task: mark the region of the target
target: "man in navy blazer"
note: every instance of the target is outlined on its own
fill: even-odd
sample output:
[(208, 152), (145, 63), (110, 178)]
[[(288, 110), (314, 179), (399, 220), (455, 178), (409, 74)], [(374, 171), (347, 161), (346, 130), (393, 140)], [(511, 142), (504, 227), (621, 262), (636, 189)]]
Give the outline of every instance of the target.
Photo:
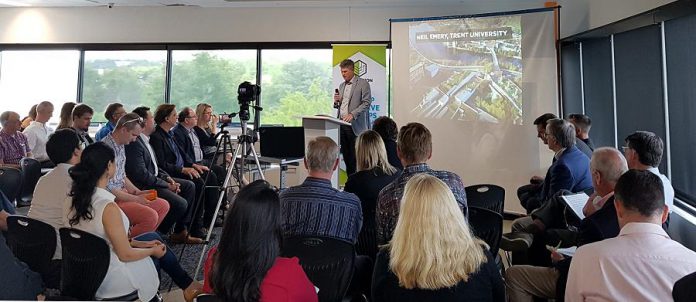
[(592, 187), (592, 184), (589, 166), (590, 159), (575, 146), (575, 130), (573, 125), (567, 121), (559, 119), (552, 119), (547, 122), (546, 136), (549, 149), (555, 152), (553, 164), (549, 167), (539, 196), (543, 203), (555, 194), (564, 189), (573, 192), (579, 192)]
[(157, 191), (158, 196), (168, 201), (170, 205), (170, 211), (160, 225), (158, 231), (163, 234), (168, 234), (174, 225), (174, 233), (169, 238), (175, 243), (199, 244), (203, 243), (202, 239), (189, 236), (187, 229), (191, 221), (192, 212), (195, 207), (196, 197), (194, 183), (185, 179), (172, 177), (157, 165), (156, 156), (149, 143), (149, 137), (155, 130), (154, 117), (148, 107), (138, 107), (132, 111), (144, 119), (145, 125), (142, 132), (135, 142), (125, 146), (126, 158), (125, 170), (127, 175), (136, 187), (142, 190), (153, 189)]

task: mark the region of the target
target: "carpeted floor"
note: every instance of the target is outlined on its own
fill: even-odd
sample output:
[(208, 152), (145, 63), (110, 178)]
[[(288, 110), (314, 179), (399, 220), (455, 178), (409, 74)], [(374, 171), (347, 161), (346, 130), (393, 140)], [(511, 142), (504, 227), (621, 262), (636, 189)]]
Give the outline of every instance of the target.
[[(173, 245), (169, 242), (167, 242), (167, 246), (175, 253), (183, 269), (192, 276), (198, 264), (204, 245), (185, 245), (181, 244), (177, 245)], [(179, 288), (174, 284), (173, 284), (170, 277), (164, 271), (160, 271), (160, 292), (168, 292), (171, 285), (172, 290)], [(213, 247), (217, 245), (220, 239), (220, 235), (222, 230), (221, 226), (213, 229), (213, 236), (209, 244), (205, 246), (206, 250), (205, 252), (204, 261), (208, 251)], [(203, 282), (203, 265), (201, 265), (200, 271), (194, 279)], [(181, 253), (183, 249), (183, 256)]]

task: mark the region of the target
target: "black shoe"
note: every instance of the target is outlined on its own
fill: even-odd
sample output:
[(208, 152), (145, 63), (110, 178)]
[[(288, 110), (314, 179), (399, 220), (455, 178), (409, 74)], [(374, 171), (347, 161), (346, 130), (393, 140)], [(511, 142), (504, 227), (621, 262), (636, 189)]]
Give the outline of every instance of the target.
[(218, 217), (215, 222), (214, 227), (222, 227), (224, 223), (224, 220), (222, 218)]

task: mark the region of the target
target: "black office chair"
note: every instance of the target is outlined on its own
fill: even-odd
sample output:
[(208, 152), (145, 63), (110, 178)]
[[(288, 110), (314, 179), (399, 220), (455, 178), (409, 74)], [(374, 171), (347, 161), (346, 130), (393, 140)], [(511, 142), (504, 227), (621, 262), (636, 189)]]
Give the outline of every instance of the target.
[(467, 198), (467, 205), (470, 206), (487, 209), (491, 210), (502, 215), (504, 210), (505, 191), (502, 187), (491, 184), (480, 184), (466, 187), (465, 189)]
[(104, 239), (84, 231), (71, 228), (62, 228), (59, 230), (61, 239), (62, 251), (62, 271), (61, 294), (67, 296), (74, 297), (79, 300), (95, 300), (95, 295), (98, 289), (106, 275), (110, 262), (110, 248)]
[(488, 209), (468, 206), (469, 214), (469, 224), (474, 235), (488, 244), (490, 248), (489, 249), (491, 253), (494, 257), (497, 257), (502, 234), (503, 216), (498, 213)]
[(682, 302), (693, 301), (696, 296), (696, 271), (678, 280), (675, 284), (673, 288), (672, 295), (675, 302)]
[(22, 181), (22, 175), (20, 170), (16, 168), (8, 167), (0, 167), (0, 191), (2, 191), (9, 200), (10, 202), (14, 202), (19, 195), (21, 187)]
[(354, 270), (355, 254), (355, 249), (353, 245), (336, 239), (321, 237), (305, 237), (299, 236), (286, 239), (283, 243), (282, 255), (285, 257), (298, 257), (301, 265), (308, 277), (319, 290), (318, 295), (320, 302), (330, 302), (341, 301), (345, 295), (349, 287)]
[(22, 158), (19, 162), (22, 173), (22, 184), (21, 193), (18, 199), (18, 205), (23, 206), (28, 206), (31, 202), (33, 198), (33, 193), (35, 188), (38, 181), (41, 176), (41, 166), (40, 162), (34, 159), (30, 158)]
[(49, 224), (23, 216), (12, 215), (7, 218), (8, 231), (7, 234), (7, 243), (10, 248), (16, 257), (26, 264), (34, 271), (41, 275), (48, 288), (58, 288), (60, 281), (58, 266), (52, 266), (52, 259), (56, 249), (57, 239), (55, 229)]

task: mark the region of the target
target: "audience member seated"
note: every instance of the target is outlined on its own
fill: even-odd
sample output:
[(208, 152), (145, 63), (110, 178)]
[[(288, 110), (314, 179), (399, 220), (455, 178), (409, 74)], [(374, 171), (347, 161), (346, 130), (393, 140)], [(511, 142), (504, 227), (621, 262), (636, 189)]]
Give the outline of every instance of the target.
[(209, 180), (207, 182), (193, 166), (192, 162), (186, 161), (183, 150), (174, 140), (170, 130), (176, 125), (177, 117), (176, 107), (172, 104), (162, 104), (157, 107), (154, 116), (154, 120), (157, 125), (154, 132), (150, 136), (150, 144), (156, 156), (158, 167), (173, 177), (185, 179), (190, 179), (194, 184), (196, 188), (196, 199), (200, 198), (201, 192), (205, 191), (202, 202), (200, 201), (196, 202), (192, 211), (195, 215), (192, 218), (192, 226), (189, 231), (193, 237), (204, 238), (207, 231), (204, 227), (201, 208), (204, 203), (207, 208), (216, 207), (218, 198), (218, 190), (213, 188), (207, 190), (205, 185), (217, 185)]
[(304, 165), (308, 172), (308, 176), (300, 186), (291, 187), (281, 192), (280, 196), (283, 221), (283, 233), (286, 238), (296, 236), (325, 236), (345, 241), (352, 244), (356, 242), (363, 220), (360, 202), (357, 196), (351, 193), (340, 191), (332, 187), (331, 178), (339, 163), (339, 146), (330, 138), (321, 136), (309, 141), (304, 161)]
[(564, 301), (570, 302), (591, 299), (599, 299), (611, 301), (672, 301), (672, 287), (676, 281), (696, 270), (696, 253), (671, 239), (661, 226), (667, 220), (668, 210), (664, 200), (664, 191), (660, 177), (649, 171), (629, 170), (618, 180), (615, 190), (615, 206), (621, 231), (617, 237), (585, 245), (578, 249), (571, 264)]
[(393, 301), (412, 301), (416, 302), (435, 301), (439, 302), (454, 301), (505, 301), (504, 284), (494, 259), (485, 243), (471, 235), (471, 230), (447, 184), (432, 175), (421, 174), (410, 178), (405, 187), (400, 212), (392, 240), (378, 254), (373, 277), (372, 296), (374, 302)]
[[(343, 192), (332, 187), (331, 178), (339, 163), (339, 146), (329, 137), (319, 136), (309, 141), (305, 155), (304, 165), (308, 172), (308, 176), (302, 184), (282, 191), (280, 195), (283, 233), (285, 238), (297, 236), (320, 236), (329, 237), (355, 244), (363, 223), (362, 209), (358, 197), (352, 193)], [(372, 264), (368, 256), (357, 256), (355, 263), (355, 271), (348, 291), (352, 294), (368, 293), (370, 275)]]
[(408, 180), (415, 175), (425, 173), (436, 177), (445, 182), (453, 193), (459, 207), (466, 217), (467, 213), (467, 204), (465, 187), (458, 175), (447, 171), (438, 171), (431, 169), (427, 162), (432, 154), (432, 136), (430, 131), (423, 125), (419, 123), (410, 123), (400, 128), (397, 146), (400, 161), (404, 164), (404, 169), (395, 181), (386, 186), (379, 194), (377, 206), (377, 241), (379, 245), (389, 243), (399, 215), (399, 209), (404, 188)]
[(384, 142), (385, 147), (388, 158), (389, 164), (398, 169), (403, 169), (403, 166), (397, 154), (397, 145), (396, 138), (397, 140), (398, 131), (397, 124), (390, 118), (386, 116), (383, 116), (376, 119), (373, 123), (372, 130), (376, 131), (381, 137)]
[(72, 125), (72, 112), (77, 103), (72, 102), (65, 102), (61, 108), (60, 114), (59, 118), (60, 118), (58, 126), (57, 125), (56, 130), (58, 130), (66, 128), (70, 128)]
[(664, 192), (664, 201), (671, 213), (673, 206), (675, 193), (670, 181), (665, 175), (661, 174), (658, 168), (662, 158), (664, 147), (662, 139), (658, 136), (651, 132), (645, 131), (637, 131), (625, 138), (626, 146), (622, 147), (628, 164), (629, 169), (644, 170), (650, 171), (661, 179)]
[(27, 265), (16, 258), (6, 243), (5, 236), (0, 231), (0, 274), (3, 280), (0, 284), (0, 300), (38, 300), (43, 290), (41, 277), (38, 273), (31, 271)]
[(127, 113), (122, 104), (118, 103), (111, 103), (106, 106), (104, 116), (108, 122), (98, 130), (95, 135), (95, 141), (102, 141), (104, 137), (110, 134), (114, 129), (118, 120)]
[[(544, 179), (543, 177), (534, 175), (530, 179), (530, 183), (522, 186), (517, 191), (517, 195), (523, 208), (527, 209), (527, 214), (540, 205), (543, 201), (540, 196), (543, 185)], [(535, 119), (533, 123), (536, 127), (537, 132), (537, 137), (541, 140), (544, 145), (548, 145), (546, 135), (546, 127), (549, 120), (558, 118), (555, 114), (549, 113), (545, 113)], [(553, 161), (556, 161), (555, 157)]]
[(63, 219), (64, 215), (63, 210), (65, 200), (70, 198), (69, 195), (72, 183), (68, 170), (73, 166), (79, 163), (82, 150), (79, 139), (75, 131), (69, 128), (64, 128), (57, 131), (50, 136), (46, 146), (46, 150), (51, 161), (57, 166), (39, 179), (35, 188), (32, 202), (27, 215), (29, 217), (49, 224), (55, 228), (57, 239), (57, 247), (53, 259), (62, 259), (60, 240), (58, 230), (63, 227)]
[[(178, 115), (178, 123), (171, 131), (175, 142), (181, 147), (184, 152), (182, 154), (186, 162), (193, 162), (192, 167), (198, 171), (203, 179), (206, 179), (209, 186), (221, 186), (226, 175), (226, 170), (221, 166), (215, 164), (211, 165), (211, 160), (204, 160), (202, 147), (194, 128), (197, 124), (197, 117), (192, 109), (188, 107), (184, 107)], [(206, 225), (212, 221), (217, 203), (206, 204), (203, 218)], [(222, 222), (220, 221), (216, 226), (221, 226)]]
[(115, 196), (106, 190), (107, 184), (116, 174), (117, 167), (114, 150), (102, 142), (98, 142), (87, 147), (82, 154), (81, 162), (69, 170), (73, 181), (70, 198), (65, 203), (65, 225), (88, 232), (105, 239), (111, 248), (110, 266), (96, 294), (97, 298), (111, 298), (127, 295), (137, 290), (140, 301), (150, 301), (157, 293), (159, 285), (158, 269), (162, 269), (169, 274), (176, 285), (183, 290), (183, 295), (186, 301), (192, 301), (194, 297), (200, 293), (201, 285), (193, 280), (180, 266), (176, 257), (164, 244), (157, 233), (145, 233), (129, 241), (128, 230), (129, 222), (127, 217), (114, 202)]
[(21, 126), (20, 131), (22, 131), (28, 127), (31, 123), (33, 121), (36, 119), (36, 108), (38, 104), (34, 104), (30, 109), (28, 115), (21, 119)]
[(48, 136), (53, 132), (53, 129), (49, 128), (46, 124), (53, 115), (54, 107), (50, 102), (45, 101), (38, 104), (36, 109), (37, 113), (36, 119), (25, 129), (23, 131), (27, 139), (29, 149), (32, 149), (32, 157), (41, 163), (42, 168), (46, 168), (55, 166), (50, 161), (46, 152), (46, 144), (48, 140)]
[[(590, 214), (580, 222), (577, 232), (572, 232), (576, 237), (568, 241), (575, 241), (571, 245), (582, 246), (586, 244), (599, 241), (617, 236), (620, 230), (616, 214), (614, 202), (614, 188), (620, 176), (628, 170), (626, 161), (621, 153), (616, 148), (599, 148), (594, 151), (591, 161), (591, 169), (594, 191), (584, 207), (599, 207), (599, 209)], [(523, 265), (514, 265), (506, 270), (505, 277), (509, 301), (533, 301), (533, 296), (548, 299), (554, 299), (563, 297), (569, 267), (572, 259), (554, 251), (551, 255), (551, 259), (554, 265), (550, 267)], [(559, 203), (560, 213), (555, 214), (563, 217), (563, 202), (558, 197), (553, 199), (553, 203)], [(542, 247), (547, 244), (557, 246), (556, 242), (542, 242)]]
[(72, 112), (72, 121), (71, 128), (76, 131), (80, 140), (82, 144), (86, 146), (95, 142), (90, 136), (88, 132), (94, 112), (92, 108), (85, 104), (79, 104), (75, 106)]
[(675, 302), (691, 302), (696, 296), (696, 271), (678, 280), (673, 287), (672, 296)]
[(200, 238), (190, 237), (187, 228), (190, 223), (195, 201), (195, 185), (191, 181), (179, 178), (172, 178), (164, 171), (158, 167), (156, 157), (149, 143), (149, 135), (153, 133), (155, 129), (154, 118), (148, 107), (138, 107), (132, 112), (144, 119), (143, 131), (135, 141), (125, 146), (126, 160), (125, 167), (126, 175), (139, 190), (155, 189), (158, 196), (169, 202), (170, 209), (157, 230), (162, 234), (168, 234), (176, 223), (174, 231), (170, 238), (173, 243), (199, 244), (203, 242)]
[[(363, 225), (359, 236), (362, 237), (369, 235), (376, 236), (376, 227), (375, 223), (376, 215), (377, 199), (380, 191), (388, 184), (394, 181), (398, 175), (398, 170), (392, 166), (388, 161), (384, 144), (382, 139), (376, 131), (368, 130), (359, 135), (356, 142), (356, 150), (357, 172), (349, 176), (345, 186), (344, 191), (356, 194), (360, 200), (363, 216)], [(369, 240), (375, 244), (362, 252), (374, 260), (377, 252), (376, 237)]]
[(141, 133), (143, 124), (143, 120), (137, 114), (131, 113), (123, 116), (119, 119), (113, 131), (101, 141), (114, 150), (116, 158), (116, 168), (114, 176), (110, 178), (107, 187), (110, 192), (116, 196), (116, 202), (133, 224), (130, 234), (134, 237), (144, 233), (155, 231), (161, 223), (169, 211), (169, 204), (164, 200), (155, 196), (151, 196), (151, 192), (139, 190), (126, 176), (125, 170), (126, 156), (124, 146), (134, 141)]
[[(549, 149), (555, 152), (554, 158), (555, 160), (548, 170), (538, 198), (543, 202), (537, 208), (546, 206), (552, 197), (563, 190), (567, 190), (574, 193), (584, 191), (592, 187), (592, 179), (590, 171), (589, 158), (579, 151), (575, 144), (575, 133), (574, 126), (565, 120), (557, 119), (552, 119), (547, 122), (546, 136)], [(512, 227), (513, 232), (503, 235), (501, 242), (501, 248), (510, 251), (522, 250), (528, 248), (530, 244), (527, 228), (535, 226), (532, 215), (514, 220)]]
[(297, 258), (284, 258), (279, 256), (282, 239), (281, 219), (279, 197), (267, 182), (258, 180), (242, 188), (236, 196), (235, 201), (225, 221), (219, 245), (210, 250), (204, 268), (204, 292), (213, 293), (222, 301), (270, 301), (309, 302), (318, 301), (317, 294), (313, 285), (304, 272)]
[[(591, 120), (589, 116), (583, 114), (579, 114), (570, 114), (567, 119), (575, 126), (576, 130), (576, 138), (580, 140), (583, 143), (592, 151), (595, 149), (594, 143), (590, 137), (589, 134), (591, 127)], [(579, 147), (581, 143), (576, 140), (576, 145), (577, 143)]]
[(19, 168), (19, 163), (22, 158), (27, 157), (32, 157), (31, 149), (28, 144), (27, 138), (23, 133), (18, 131), (20, 127), (19, 116), (17, 113), (10, 111), (5, 111), (0, 116), (0, 125), (3, 127), (0, 131), (0, 165), (5, 166), (9, 166)]
[(217, 142), (216, 138), (217, 130), (218, 116), (213, 113), (213, 109), (211, 105), (204, 103), (196, 105), (197, 124), (194, 128), (196, 134), (200, 142), (203, 153), (205, 159), (212, 159), (217, 149)]

